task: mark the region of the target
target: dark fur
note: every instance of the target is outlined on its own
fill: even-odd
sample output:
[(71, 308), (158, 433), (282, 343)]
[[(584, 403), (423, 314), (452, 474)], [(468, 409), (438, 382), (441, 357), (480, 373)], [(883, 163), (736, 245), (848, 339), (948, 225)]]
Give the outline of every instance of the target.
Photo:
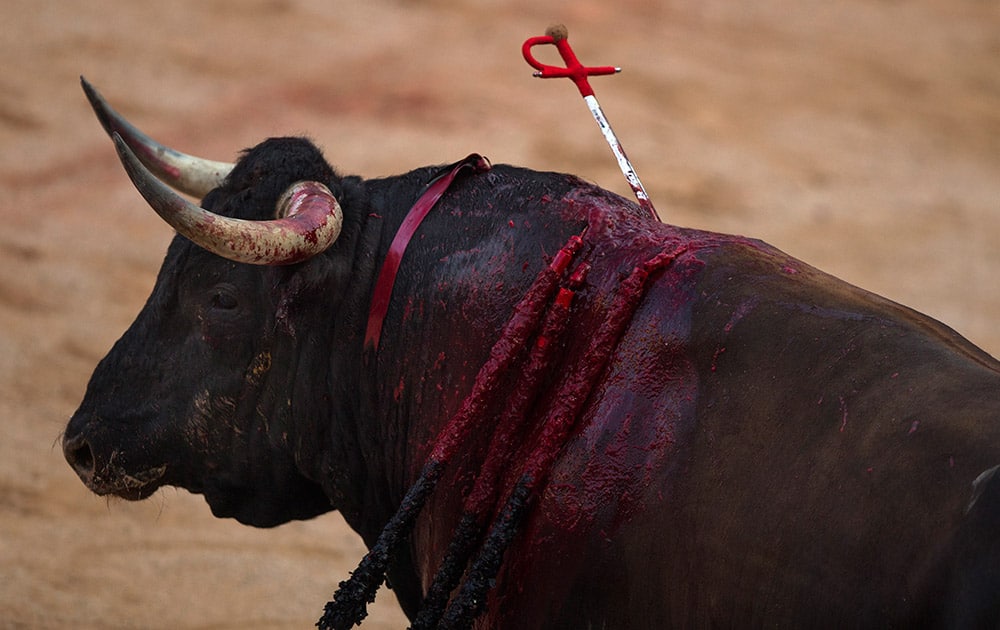
[[(566, 175), (497, 166), (491, 173), (460, 178), (422, 225), (403, 261), (378, 353), (364, 353), (362, 341), (374, 280), (393, 234), (436, 167), (376, 181), (338, 176), (305, 139), (272, 139), (247, 152), (223, 187), (207, 195), (203, 205), (226, 216), (267, 220), (285, 187), (304, 178), (325, 181), (345, 208), (343, 235), (326, 253), (288, 268), (258, 268), (226, 262), (177, 237), (171, 244), (152, 295), (134, 323), (97, 368), (63, 439), (66, 457), (95, 491), (139, 499), (166, 483), (204, 494), (214, 514), (266, 527), (338, 509), (371, 546), (419, 474), (436, 435), (460, 403), (512, 309), (540, 269), (568, 238), (589, 225), (583, 257), (594, 266), (573, 310), (568, 340), (553, 373), (579, 362), (619, 283), (635, 265), (679, 244), (690, 248), (654, 280), (548, 476), (530, 502), (523, 529), (512, 541), (489, 592), (482, 627), (859, 627), (955, 626), (992, 619), (1000, 600), (996, 550), (1000, 527), (1000, 486), (994, 477), (966, 517), (975, 476), (1000, 462), (1000, 364), (937, 322), (836, 280), (757, 241), (654, 224), (629, 202)], [(487, 450), (492, 418), (487, 418), (446, 472), (389, 568), (389, 582), (412, 619), (423, 597), (421, 577), (438, 566), (461, 514), (461, 506)], [(516, 458), (505, 490), (516, 483)]]

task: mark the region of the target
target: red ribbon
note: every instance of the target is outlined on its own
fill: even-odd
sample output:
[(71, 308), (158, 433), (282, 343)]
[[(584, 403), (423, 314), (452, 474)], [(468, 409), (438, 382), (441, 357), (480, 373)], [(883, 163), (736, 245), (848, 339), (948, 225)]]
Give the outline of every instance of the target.
[(410, 210), (395, 234), (376, 281), (370, 308), (364, 343), (365, 350), (377, 350), (384, 321), (388, 308), (396, 276), (407, 246), (423, 220), (460, 173), (467, 168), (472, 168), (476, 174), (490, 170), (490, 161), (478, 154), (471, 154), (432, 181)]

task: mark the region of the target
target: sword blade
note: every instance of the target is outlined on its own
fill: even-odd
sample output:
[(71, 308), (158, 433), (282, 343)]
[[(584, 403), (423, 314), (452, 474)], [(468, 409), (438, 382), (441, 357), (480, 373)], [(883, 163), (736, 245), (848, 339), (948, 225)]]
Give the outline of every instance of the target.
[(631, 187), (638, 201), (639, 205), (651, 213), (653, 217), (662, 222), (662, 219), (652, 203), (634, 168), (629, 160), (595, 96), (587, 95), (584, 99), (615, 157), (623, 174)]

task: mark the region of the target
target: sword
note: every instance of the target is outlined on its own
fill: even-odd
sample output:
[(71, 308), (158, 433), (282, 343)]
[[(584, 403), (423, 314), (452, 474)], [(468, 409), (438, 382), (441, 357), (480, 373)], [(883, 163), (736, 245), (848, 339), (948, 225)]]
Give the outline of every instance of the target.
[[(584, 66), (577, 58), (568, 41), (568, 32), (565, 26), (559, 25), (548, 28), (544, 36), (532, 37), (526, 40), (522, 47), (522, 53), (526, 61), (537, 70), (533, 76), (541, 78), (569, 78), (574, 82), (596, 121), (618, 162), (620, 168), (638, 200), (639, 205), (649, 211), (654, 218), (661, 220), (641, 182), (596, 98), (588, 80), (588, 76), (608, 75), (620, 72), (621, 68), (609, 66), (595, 67)], [(534, 46), (554, 44), (567, 66), (563, 67), (547, 65), (540, 62), (532, 55), (531, 50)]]

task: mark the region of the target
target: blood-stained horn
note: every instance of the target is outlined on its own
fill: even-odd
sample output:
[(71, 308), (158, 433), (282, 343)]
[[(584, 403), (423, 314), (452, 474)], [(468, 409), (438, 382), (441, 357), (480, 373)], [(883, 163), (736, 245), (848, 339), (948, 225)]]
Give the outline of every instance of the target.
[(119, 135), (147, 168), (161, 180), (176, 190), (200, 199), (204, 197), (209, 191), (219, 186), (235, 165), (231, 163), (212, 161), (185, 154), (158, 143), (130, 123), (109, 105), (96, 89), (85, 79), (81, 76), (81, 85), (99, 120), (109, 136)]
[(277, 203), (276, 220), (252, 221), (225, 217), (208, 211), (179, 196), (147, 169), (122, 137), (116, 131), (112, 136), (121, 161), (132, 182), (154, 210), (179, 233), (210, 252), (237, 262), (266, 265), (286, 265), (304, 261), (327, 249), (339, 236), (343, 219), (340, 205), (326, 186), (316, 181), (304, 181), (292, 185)]

